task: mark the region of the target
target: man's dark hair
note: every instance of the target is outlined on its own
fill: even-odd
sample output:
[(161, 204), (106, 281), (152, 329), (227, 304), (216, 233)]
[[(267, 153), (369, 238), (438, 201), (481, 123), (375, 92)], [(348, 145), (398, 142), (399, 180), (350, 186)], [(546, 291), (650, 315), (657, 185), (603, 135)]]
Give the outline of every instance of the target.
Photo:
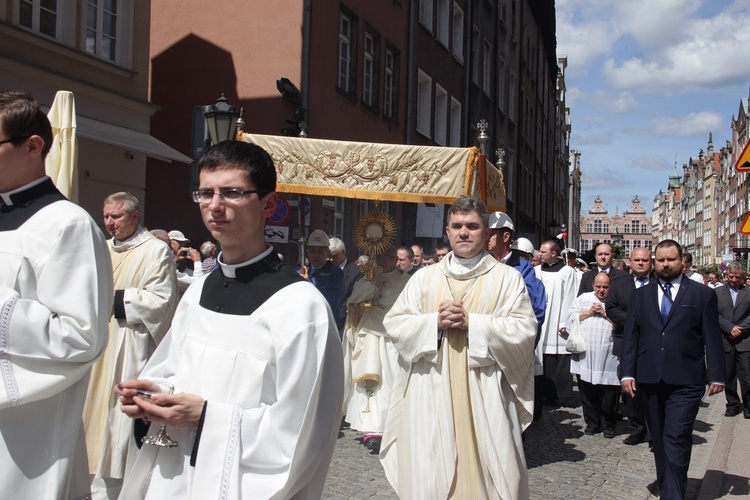
[(550, 251), (554, 251), (557, 256), (561, 255), (560, 254), (560, 247), (556, 240), (547, 240), (542, 243), (542, 245), (547, 244), (549, 248)]
[(450, 253), (451, 249), (449, 245), (443, 244), (441, 244), (437, 246), (433, 252), (434, 255), (437, 251), (438, 250), (446, 250)]
[[(677, 248), (679, 257), (682, 258), (683, 253), (682, 252), (682, 248), (680, 244), (674, 240), (667, 239), (660, 242), (655, 246), (654, 251), (654, 256), (658, 250), (662, 248), (674, 247)], [(692, 256), (691, 259), (692, 262)], [(688, 255), (690, 254), (685, 254)]]
[(47, 117), (34, 97), (27, 92), (19, 91), (1, 90), (0, 95), (0, 126), (8, 138), (19, 138), (11, 142), (15, 148), (32, 135), (39, 135), (45, 143), (42, 150), (42, 159), (46, 157), (52, 145), (53, 137), (51, 126)]
[(693, 258), (691, 253), (683, 253), (685, 254), (681, 254), (684, 259), (686, 263), (691, 265), (693, 262)]
[(479, 216), (485, 229), (489, 226), (489, 212), (484, 202), (477, 198), (469, 196), (463, 196), (455, 201), (448, 209), (448, 219), (454, 213), (461, 213), (476, 212)]
[(412, 246), (403, 245), (405, 246), (402, 246), (398, 247), (397, 252), (398, 250), (402, 250), (406, 251), (409, 258), (411, 261), (414, 257), (414, 253), (411, 247)]
[(209, 148), (200, 160), (198, 166), (199, 172), (233, 168), (246, 170), (249, 179), (263, 195), (276, 190), (276, 170), (272, 159), (266, 150), (257, 145), (235, 140), (227, 140), (219, 143)]

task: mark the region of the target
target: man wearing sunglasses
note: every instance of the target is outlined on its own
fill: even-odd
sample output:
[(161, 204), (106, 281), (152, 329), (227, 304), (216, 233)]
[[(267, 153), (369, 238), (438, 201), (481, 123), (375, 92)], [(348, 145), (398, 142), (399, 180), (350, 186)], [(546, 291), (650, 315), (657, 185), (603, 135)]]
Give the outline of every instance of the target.
[(25, 92), (0, 91), (0, 375), (3, 389), (0, 393), (0, 489), (4, 496), (18, 498), (81, 498), (90, 493), (81, 415), (88, 385), (91, 366), (107, 346), (107, 321), (112, 305), (112, 268), (104, 236), (87, 212), (64, 198), (45, 174), (45, 159), (53, 140), (50, 123), (35, 99)]
[(218, 257), (219, 269), (193, 284), (182, 298), (170, 331), (138, 379), (123, 382), (117, 389), (122, 411), (134, 418), (146, 418), (153, 423), (151, 434), (162, 424), (178, 447), (173, 449), (144, 444), (126, 477), (121, 498), (140, 498), (147, 483), (147, 498), (218, 498), (320, 498), (338, 433), (343, 399), (343, 356), (334, 317), (323, 295), (278, 258), (275, 250), (263, 240), (265, 223), (276, 207), (276, 173), (270, 154), (256, 145), (228, 140), (211, 147), (199, 162), (200, 189), (193, 194), (206, 226), (222, 249)]

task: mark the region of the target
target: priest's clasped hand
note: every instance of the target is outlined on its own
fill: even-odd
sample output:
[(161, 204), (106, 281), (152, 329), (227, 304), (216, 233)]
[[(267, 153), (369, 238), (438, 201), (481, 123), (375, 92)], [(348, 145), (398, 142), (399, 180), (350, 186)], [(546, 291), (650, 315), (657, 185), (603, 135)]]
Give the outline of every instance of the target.
[[(132, 418), (146, 418), (152, 422), (159, 424), (163, 424), (173, 427), (197, 427), (199, 422), (205, 400), (199, 396), (187, 393), (168, 394), (163, 392), (157, 384), (147, 380), (130, 380), (118, 384), (114, 391), (120, 396), (121, 411)], [(138, 395), (138, 391), (145, 391), (155, 392), (148, 398)]]
[(444, 300), (439, 304), (438, 319), (438, 329), (458, 328), (459, 329), (468, 330), (468, 313), (463, 307), (463, 302), (461, 301)]

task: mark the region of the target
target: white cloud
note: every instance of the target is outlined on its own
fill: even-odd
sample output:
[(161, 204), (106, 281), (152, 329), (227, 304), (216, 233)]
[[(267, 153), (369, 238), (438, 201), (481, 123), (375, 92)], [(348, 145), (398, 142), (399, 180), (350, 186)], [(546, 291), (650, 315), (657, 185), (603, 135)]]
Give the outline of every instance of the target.
[(586, 100), (586, 92), (581, 89), (577, 87), (572, 87), (567, 89), (566, 96), (566, 105), (572, 109)]
[(629, 0), (624, 2), (616, 2), (615, 17), (622, 27), (623, 32), (632, 35), (639, 44), (655, 47), (677, 43), (686, 36), (686, 27), (692, 14), (700, 8), (700, 2), (693, 0)]
[(619, 191), (624, 187), (628, 187), (634, 185), (629, 175), (622, 175), (625, 171), (602, 167), (587, 168), (583, 166), (582, 171), (582, 184), (585, 184), (586, 190), (608, 190), (614, 188)]
[(619, 114), (625, 114), (639, 107), (639, 104), (633, 94), (627, 91), (620, 92), (619, 94), (613, 95), (609, 92), (598, 90), (594, 92), (591, 101), (593, 106), (598, 109), (604, 111), (613, 112)]
[(566, 77), (579, 77), (588, 73), (586, 68), (599, 57), (610, 53), (619, 35), (609, 20), (610, 16), (599, 14), (598, 2), (582, 1), (563, 1), (556, 2), (556, 21), (557, 55), (568, 57), (568, 66), (566, 72)]
[[(652, 46), (654, 50), (640, 50), (637, 56), (621, 61), (612, 56), (605, 61), (602, 73), (609, 84), (616, 88), (627, 89), (640, 88), (655, 91), (684, 91), (690, 89), (732, 84), (746, 81), (750, 73), (746, 64), (740, 62), (750, 46), (750, 30), (745, 29), (750, 23), (750, 7), (729, 12), (725, 11), (707, 19), (688, 19), (685, 13), (670, 12), (677, 18), (661, 18), (665, 23), (679, 28), (679, 36), (668, 34), (648, 37), (637, 22), (631, 23), (630, 32), (641, 44)], [(643, 24), (650, 26), (649, 30), (662, 30), (664, 26), (658, 28), (648, 21), (651, 17), (641, 13)], [(671, 4), (680, 3), (676, 0), (671, 0)], [(662, 2), (649, 2), (656, 5)]]
[(671, 171), (673, 168), (673, 164), (663, 158), (645, 157), (644, 156), (635, 158), (631, 161), (631, 165), (635, 168), (651, 171)]
[(654, 119), (650, 122), (650, 132), (656, 135), (663, 136), (707, 134), (710, 132), (722, 129), (726, 120), (720, 114), (712, 112), (699, 112), (677, 117), (662, 117)]
[(579, 132), (575, 131), (571, 134), (571, 144), (578, 148), (582, 146), (601, 145), (605, 145), (612, 144), (613, 135), (611, 131), (601, 130), (591, 130)]

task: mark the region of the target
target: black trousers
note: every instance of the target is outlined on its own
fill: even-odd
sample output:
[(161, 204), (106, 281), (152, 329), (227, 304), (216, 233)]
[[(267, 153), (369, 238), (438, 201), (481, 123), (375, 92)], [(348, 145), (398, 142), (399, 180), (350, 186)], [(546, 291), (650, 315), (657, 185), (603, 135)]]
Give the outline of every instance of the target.
[(543, 357), (544, 380), (543, 385), (543, 391), (544, 401), (550, 403), (554, 402), (558, 400), (572, 397), (573, 391), (573, 378), (570, 372), (571, 354), (544, 354)]
[[(738, 351), (733, 345), (729, 352), (725, 352), (725, 362), (727, 376), (725, 389), (726, 405), (728, 409), (731, 408), (741, 409), (746, 412), (750, 411), (750, 351)], [(737, 386), (739, 381), (739, 393)]]
[(658, 483), (661, 499), (684, 499), (687, 487), (688, 471), (691, 456), (693, 425), (698, 412), (700, 402), (705, 392), (705, 385), (672, 385), (662, 382), (655, 384), (640, 383), (636, 389), (644, 392), (646, 404), (646, 417), (651, 435)]
[(617, 422), (616, 413), (617, 402), (620, 392), (620, 386), (604, 385), (594, 385), (579, 378), (579, 386), (585, 396), (582, 399), (583, 415), (586, 427), (598, 430), (601, 429), (603, 420), (605, 429), (614, 430)]

